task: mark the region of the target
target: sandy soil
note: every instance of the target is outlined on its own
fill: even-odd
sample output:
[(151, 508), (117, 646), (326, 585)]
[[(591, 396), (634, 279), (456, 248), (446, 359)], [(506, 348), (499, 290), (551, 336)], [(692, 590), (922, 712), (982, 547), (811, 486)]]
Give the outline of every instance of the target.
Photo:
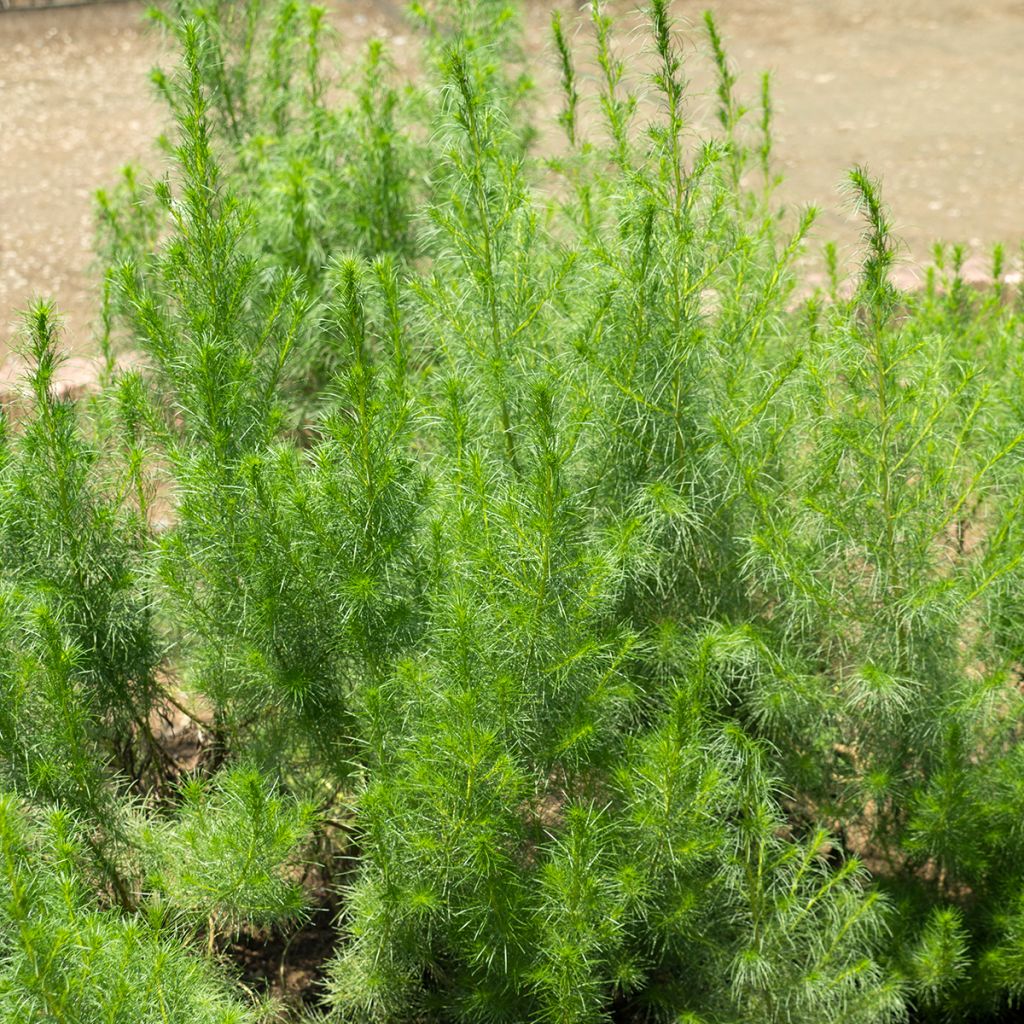
[(9, 336), (9, 321), (33, 294), (53, 295), (67, 313), (70, 331), (77, 347), (87, 342), (91, 315), (96, 305), (91, 277), (91, 196), (95, 189), (111, 182), (121, 164), (148, 156), (160, 113), (146, 86), (146, 76), (154, 57), (154, 45), (142, 32), (140, 8), (133, 3), (55, 11), (10, 11), (0, 14), (0, 315), (0, 348)]
[[(744, 88), (753, 96), (761, 68), (775, 72), (778, 158), (787, 178), (782, 197), (791, 202), (814, 202), (824, 209), (816, 232), (819, 243), (832, 237), (848, 248), (857, 236), (835, 189), (846, 167), (862, 161), (881, 177), (911, 255), (925, 258), (934, 239), (961, 241), (980, 251), (1001, 240), (1016, 249), (1024, 234), (1024, 4), (1019, 0), (775, 0), (721, 0), (714, 6)], [(55, 296), (66, 316), (69, 344), (80, 354), (89, 350), (97, 290), (91, 270), (91, 194), (111, 181), (127, 161), (158, 163), (151, 141), (162, 126), (162, 113), (147, 87), (146, 74), (161, 57), (160, 39), (143, 27), (142, 6), (124, 3), (56, 10), (0, 12), (0, 363), (11, 340), (14, 315), (34, 293)], [(396, 0), (336, 0), (331, 11), (346, 56), (373, 34), (390, 38), (400, 62), (413, 44)], [(547, 4), (531, 0), (528, 19), (529, 51), (537, 62), (541, 103), (558, 104), (546, 53)], [(699, 9), (679, 4), (679, 14), (699, 21)], [(707, 80), (694, 71), (698, 95)]]

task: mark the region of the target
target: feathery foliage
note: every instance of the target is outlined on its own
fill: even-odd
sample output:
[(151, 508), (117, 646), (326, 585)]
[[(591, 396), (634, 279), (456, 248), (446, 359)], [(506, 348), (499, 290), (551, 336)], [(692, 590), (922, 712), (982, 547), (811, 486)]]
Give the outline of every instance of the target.
[(101, 393), (88, 403), (58, 394), (58, 320), (45, 302), (27, 317), (28, 393), (5, 417), (0, 445), (0, 823), (4, 870), (0, 1006), (16, 1020), (248, 1020), (265, 1011), (215, 963), (232, 947), (291, 937), (320, 906), (336, 909), (337, 941), (316, 964), (315, 1012), (334, 1022), (809, 1024), (994, 1019), (1024, 994), (1024, 771), (1020, 685), (1024, 607), (1022, 316), (997, 249), (992, 288), (974, 292), (963, 280), (963, 250), (938, 250), (924, 291), (901, 293), (891, 278), (898, 251), (878, 182), (856, 167), (847, 187), (865, 225), (861, 265), (848, 283), (831, 246), (825, 289), (802, 288), (797, 270), (816, 212), (776, 209), (770, 79), (748, 92), (711, 13), (702, 26), (715, 86), (711, 128), (693, 120), (684, 45), (665, 0), (650, 0), (644, 55), (627, 62), (606, 9), (552, 17), (552, 46), (564, 142), (541, 155), (515, 8), (502, 0), (417, 5), (423, 74), (404, 84), (378, 41), (348, 82), (331, 77), (325, 12), (298, 0), (175, 5), (156, 16), (182, 55), (178, 70), (153, 76), (172, 123), (162, 176), (132, 170), (98, 200), (106, 370)]

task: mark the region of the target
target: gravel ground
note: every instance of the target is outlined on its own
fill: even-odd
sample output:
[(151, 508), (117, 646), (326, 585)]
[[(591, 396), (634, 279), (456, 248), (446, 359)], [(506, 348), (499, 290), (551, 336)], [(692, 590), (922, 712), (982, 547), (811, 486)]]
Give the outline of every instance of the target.
[[(787, 179), (782, 198), (822, 206), (817, 240), (837, 239), (848, 252), (857, 234), (835, 190), (845, 168), (861, 161), (881, 176), (911, 257), (924, 257), (935, 239), (961, 241), (980, 252), (999, 240), (1016, 248), (1024, 234), (1024, 4), (1019, 0), (988, 0), (983, 4), (938, 0), (721, 0), (714, 6), (744, 87), (754, 95), (760, 69), (772, 69), (776, 83), (778, 157)], [(91, 194), (113, 181), (119, 167), (129, 161), (158, 165), (152, 140), (162, 126), (162, 114), (146, 83), (147, 72), (161, 58), (161, 40), (143, 27), (142, 7), (132, 2), (53, 10), (0, 12), (0, 362), (12, 339), (15, 314), (34, 293), (55, 296), (66, 316), (68, 345), (78, 354), (89, 354), (97, 290), (91, 266)], [(400, 64), (413, 45), (395, 0), (335, 0), (331, 12), (346, 60), (372, 35), (389, 36)], [(558, 105), (545, 53), (548, 5), (530, 1), (527, 50), (537, 60), (540, 103)], [(678, 14), (699, 23), (699, 9), (679, 3)], [(706, 76), (693, 72), (697, 96), (707, 88)], [(627, 35), (624, 46), (635, 52), (641, 43)]]

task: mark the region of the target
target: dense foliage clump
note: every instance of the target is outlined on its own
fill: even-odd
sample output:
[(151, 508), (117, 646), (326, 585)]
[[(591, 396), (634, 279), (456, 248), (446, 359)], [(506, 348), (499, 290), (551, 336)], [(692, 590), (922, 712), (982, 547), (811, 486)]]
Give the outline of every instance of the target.
[[(664, 0), (650, 2), (645, 51), (627, 63), (604, 9), (552, 20), (563, 141), (541, 143), (513, 10), (497, 0), (417, 9), (423, 72), (404, 84), (377, 42), (350, 81), (332, 80), (324, 12), (299, 0), (182, 3), (157, 16), (180, 51), (180, 67), (153, 77), (172, 115), (164, 175), (131, 171), (99, 201), (104, 381), (87, 401), (59, 391), (59, 319), (46, 301), (26, 314), (27, 385), (0, 420), (0, 1001), (4, 1020), (224, 1022), (322, 1015), (331, 1021), (776, 1024), (999, 1019), (1024, 993), (1024, 709), (1020, 689), (1024, 634), (1024, 408), (1021, 299), (1003, 282), (1001, 249), (987, 291), (965, 286), (961, 252), (939, 250), (924, 290), (907, 295), (891, 283), (896, 249), (877, 182), (858, 167), (847, 183), (865, 224), (861, 265), (847, 283), (830, 249), (828, 287), (810, 291), (796, 272), (815, 214), (776, 209), (768, 78), (749, 110), (711, 14), (705, 18), (717, 127), (704, 133), (690, 118), (682, 47)], [(334, 926), (301, 999), (283, 983), (290, 943), (325, 913)], [(286, 947), (256, 991), (238, 977), (239, 952)]]

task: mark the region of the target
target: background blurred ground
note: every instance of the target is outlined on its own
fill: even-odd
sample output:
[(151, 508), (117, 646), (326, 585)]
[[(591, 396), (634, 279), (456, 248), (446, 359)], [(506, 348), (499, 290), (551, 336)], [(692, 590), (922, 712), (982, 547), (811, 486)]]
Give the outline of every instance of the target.
[[(847, 249), (857, 237), (836, 189), (846, 167), (862, 161), (884, 179), (885, 193), (912, 258), (926, 258), (933, 240), (961, 241), (980, 251), (1001, 240), (1016, 250), (1024, 235), (1024, 7), (1022, 0), (771, 0), (719, 0), (714, 6), (743, 86), (753, 98), (761, 68), (775, 72), (777, 155), (786, 179), (782, 198), (823, 206), (814, 246), (835, 238)], [(159, 165), (151, 142), (162, 126), (162, 113), (146, 84), (147, 72), (160, 58), (160, 39), (144, 27), (141, 4), (122, 3), (54, 10), (0, 12), (0, 363), (11, 340), (14, 314), (34, 293), (55, 296), (66, 316), (69, 343), (78, 352), (88, 352), (97, 291), (91, 272), (91, 194), (111, 181), (128, 160)], [(331, 0), (332, 20), (339, 33), (344, 60), (374, 35), (389, 38), (399, 64), (414, 45), (398, 0)], [(548, 3), (529, 0), (528, 37), (542, 104), (558, 106), (547, 46)], [(678, 2), (675, 14), (697, 26), (703, 6)], [(696, 92), (706, 89), (706, 78), (694, 72)]]

